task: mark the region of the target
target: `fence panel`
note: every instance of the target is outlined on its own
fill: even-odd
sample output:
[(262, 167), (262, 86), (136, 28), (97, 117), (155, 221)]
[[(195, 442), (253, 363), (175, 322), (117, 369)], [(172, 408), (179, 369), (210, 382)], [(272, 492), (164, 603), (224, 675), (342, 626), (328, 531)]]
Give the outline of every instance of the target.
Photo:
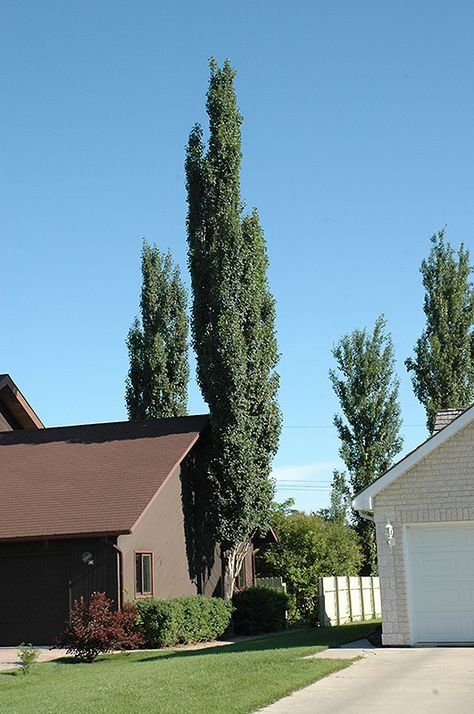
[(343, 624), (351, 622), (374, 619), (381, 616), (379, 577), (361, 577), (339, 576), (337, 577), (325, 577), (319, 579), (319, 610), (320, 622), (322, 626), (330, 626)]
[(288, 590), (285, 582), (284, 584), (282, 577), (257, 577), (255, 581), (256, 585), (271, 588), (277, 590), (281, 590), (285, 592)]

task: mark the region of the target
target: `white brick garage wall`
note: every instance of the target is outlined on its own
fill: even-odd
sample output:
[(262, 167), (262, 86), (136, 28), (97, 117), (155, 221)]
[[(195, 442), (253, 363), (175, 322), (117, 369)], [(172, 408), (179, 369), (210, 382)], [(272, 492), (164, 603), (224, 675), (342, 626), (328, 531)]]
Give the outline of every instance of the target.
[[(414, 643), (414, 636), (410, 625), (409, 598), (407, 590), (407, 550), (406, 526), (419, 524), (440, 523), (474, 522), (474, 423), (460, 431), (374, 497), (374, 517), (376, 522), (379, 569), (382, 602), (383, 640), (386, 645), (408, 645)], [(395, 544), (392, 548), (386, 543), (384, 530), (388, 519), (394, 527)]]

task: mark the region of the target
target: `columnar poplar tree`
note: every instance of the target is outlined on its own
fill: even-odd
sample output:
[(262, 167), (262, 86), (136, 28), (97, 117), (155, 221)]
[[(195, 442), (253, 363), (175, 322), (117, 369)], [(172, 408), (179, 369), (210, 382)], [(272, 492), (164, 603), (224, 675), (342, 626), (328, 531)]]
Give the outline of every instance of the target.
[(197, 356), (197, 377), (210, 411), (210, 444), (207, 462), (215, 538), (221, 545), (224, 597), (231, 597), (234, 583), (253, 534), (266, 525), (274, 487), (270, 479), (271, 460), (276, 451), (280, 430), (280, 413), (276, 399), (279, 379), (275, 371), (278, 355), (274, 324), (275, 304), (268, 287), (265, 242), (256, 211), (243, 218), (240, 191), (241, 142), (240, 129), (242, 119), (237, 106), (233, 82), (235, 73), (227, 60), (221, 69), (211, 60), (211, 73), (207, 101), (210, 130), (209, 142), (206, 152), (200, 126), (195, 126), (190, 135), (187, 150), (186, 168), (188, 201), (188, 231), (189, 263), (193, 292), (192, 323), (193, 341)]
[(142, 282), (140, 306), (141, 319), (136, 318), (129, 332), (127, 342), (130, 364), (126, 385), (126, 402), (129, 418), (136, 419), (181, 416), (187, 414), (187, 388), (189, 376), (188, 357), (188, 319), (186, 311), (187, 298), (178, 267), (173, 265), (171, 254), (162, 255), (157, 246), (150, 246), (145, 240), (142, 252)]
[[(394, 357), (391, 336), (385, 332), (386, 324), (384, 317), (380, 316), (376, 321), (373, 333), (369, 334), (366, 330), (355, 330), (342, 338), (332, 351), (336, 361), (338, 370), (330, 370), (330, 380), (339, 399), (342, 415), (335, 415), (334, 420), (341, 442), (340, 454), (346, 465), (352, 490), (356, 493), (368, 485), (391, 466), (394, 456), (400, 451), (402, 444), (400, 433), (401, 419), (398, 398), (399, 381), (394, 375)], [(354, 512), (355, 528), (359, 535), (368, 570), (374, 572), (376, 568), (376, 544), (373, 524)]]
[(445, 408), (464, 408), (469, 406), (474, 398), (474, 294), (470, 278), (472, 271), (469, 260), (469, 253), (462, 244), (456, 256), (450, 244), (445, 242), (445, 229), (431, 237), (432, 247), (429, 256), (421, 265), (422, 280), (425, 290), (424, 307), (426, 326), (415, 346), (415, 358), (408, 358), (405, 362), (408, 371), (412, 372), (412, 380), (415, 394), (426, 410), (428, 430), (432, 431), (438, 409)]
[(317, 514), (326, 520), (343, 524), (347, 523), (347, 518), (350, 505), (350, 490), (346, 481), (346, 472), (335, 469), (333, 473), (330, 496), (330, 507), (319, 510)]

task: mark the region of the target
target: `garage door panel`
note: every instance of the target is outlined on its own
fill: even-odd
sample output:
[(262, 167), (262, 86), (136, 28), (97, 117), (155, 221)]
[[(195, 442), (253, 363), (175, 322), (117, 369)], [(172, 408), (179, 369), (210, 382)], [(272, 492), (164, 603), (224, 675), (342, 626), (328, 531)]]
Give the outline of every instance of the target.
[(461, 603), (460, 602), (459, 591), (455, 588), (446, 589), (438, 588), (439, 589), (428, 590), (424, 590), (416, 595), (415, 606), (420, 610), (426, 609), (440, 611), (445, 611), (446, 607), (453, 604), (459, 607)]
[(0, 556), (0, 645), (16, 645), (23, 641), (39, 644), (47, 644), (62, 631), (69, 612), (69, 557), (66, 553), (8, 556)]
[(455, 534), (451, 532), (437, 531), (426, 530), (419, 533), (415, 541), (416, 546), (423, 548), (434, 548), (438, 549), (446, 546), (451, 547), (455, 541)]
[(422, 570), (422, 576), (437, 580), (441, 577), (446, 577), (458, 575), (458, 567), (456, 562), (452, 559), (441, 558), (437, 557), (437, 558), (421, 558)]
[(410, 527), (408, 540), (411, 582), (411, 605), (415, 639), (419, 642), (441, 642), (474, 641), (474, 526), (459, 525), (439, 526)]
[(465, 544), (470, 546), (474, 546), (474, 529), (464, 530), (465, 542)]

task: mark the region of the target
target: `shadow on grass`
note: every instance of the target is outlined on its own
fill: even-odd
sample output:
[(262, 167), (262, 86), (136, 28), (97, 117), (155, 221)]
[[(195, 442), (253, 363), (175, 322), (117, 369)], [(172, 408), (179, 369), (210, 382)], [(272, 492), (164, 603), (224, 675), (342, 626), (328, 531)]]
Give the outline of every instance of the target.
[[(251, 639), (240, 641), (227, 645), (220, 645), (194, 650), (165, 650), (158, 652), (150, 652), (146, 650), (108, 655), (101, 655), (93, 664), (108, 662), (129, 658), (131, 663), (146, 663), (176, 659), (182, 659), (240, 653), (270, 651), (307, 647), (315, 648), (322, 647), (332, 647), (363, 638), (374, 628), (376, 622), (365, 622), (336, 627), (316, 628), (301, 629), (293, 632), (283, 632), (266, 636), (256, 639)], [(62, 657), (52, 661), (53, 664), (61, 665), (82, 664), (89, 664), (76, 657)]]
[(133, 656), (133, 662), (147, 662), (170, 659), (221, 655), (226, 654), (234, 654), (246, 652), (257, 652), (306, 647), (331, 647), (364, 638), (373, 628), (375, 624), (366, 622), (356, 625), (341, 626), (336, 628), (310, 628), (289, 633), (285, 632), (259, 639), (236, 642), (234, 644), (212, 647), (199, 650), (188, 650), (182, 651), (176, 650), (166, 653), (150, 653), (144, 652), (142, 657), (138, 652)]

